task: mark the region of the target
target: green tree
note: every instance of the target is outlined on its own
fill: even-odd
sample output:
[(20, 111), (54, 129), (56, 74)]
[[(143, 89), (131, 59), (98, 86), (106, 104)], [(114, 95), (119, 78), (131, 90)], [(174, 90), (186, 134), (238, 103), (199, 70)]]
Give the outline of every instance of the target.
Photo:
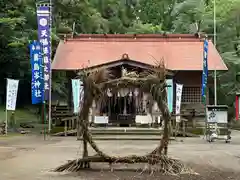
[(223, 98), (225, 99), (220, 98), (218, 102), (223, 103), (229, 105), (232, 109), (232, 113), (235, 111), (233, 110), (234, 104), (234, 98), (237, 91), (238, 93), (240, 89), (239, 82), (236, 81), (236, 76), (240, 71), (240, 16), (240, 1), (234, 1), (234, 4), (231, 4), (231, 9), (229, 9), (227, 16), (223, 16), (221, 20), (220, 28), (218, 36), (218, 41), (217, 41), (219, 49), (222, 53), (222, 56), (229, 69), (228, 72), (219, 73), (219, 93), (223, 95), (227, 99)]
[(172, 28), (174, 19), (176, 17), (173, 13), (175, 7), (178, 2), (181, 2), (181, 0), (140, 0), (138, 7), (137, 13), (143, 23), (152, 24), (156, 26), (157, 25), (161, 26), (163, 31), (167, 31), (170, 32)]
[[(27, 53), (29, 48), (27, 47), (29, 39), (35, 39), (36, 31), (32, 30), (34, 25), (29, 26), (28, 22), (30, 22), (34, 13), (34, 8), (29, 4), (26, 6), (27, 1), (15, 1), (1, 1), (0, 6), (0, 36), (1, 40), (0, 47), (1, 52), (0, 55), (0, 82), (3, 93), (6, 86), (6, 80), (5, 78), (9, 77), (14, 78), (21, 79), (20, 86), (22, 95), (27, 95), (29, 92), (30, 86), (29, 82), (30, 78), (30, 71), (29, 58)], [(19, 96), (21, 101), (25, 99), (20, 97), (24, 97), (25, 96)], [(29, 87), (28, 89), (23, 87)]]
[(176, 17), (174, 21), (173, 22), (173, 32), (178, 33), (196, 33), (202, 31), (204, 31), (205, 26), (204, 28), (205, 13), (206, 5), (204, 0), (186, 0), (182, 2), (176, 4), (172, 13), (173, 14), (171, 15)]

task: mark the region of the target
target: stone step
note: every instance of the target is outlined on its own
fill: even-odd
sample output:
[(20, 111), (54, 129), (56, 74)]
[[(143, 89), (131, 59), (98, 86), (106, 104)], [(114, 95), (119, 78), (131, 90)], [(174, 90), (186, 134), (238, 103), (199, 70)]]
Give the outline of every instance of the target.
[(107, 133), (160, 133), (162, 132), (162, 128), (120, 128), (122, 127), (116, 128), (104, 128), (98, 127), (100, 128), (90, 128), (90, 131), (93, 133), (104, 133), (102, 132)]
[[(110, 138), (114, 136), (115, 137), (127, 137), (127, 135), (130, 139), (136, 136), (138, 136), (138, 138), (142, 137), (143, 138), (149, 138), (156, 137), (158, 139), (163, 132), (162, 129), (161, 131), (155, 132), (150, 132), (152, 131), (146, 132), (136, 132), (138, 131), (132, 132), (106, 132), (108, 131), (96, 132), (92, 131), (92, 135), (95, 137), (99, 137), (99, 136), (103, 137)], [(67, 136), (76, 136), (76, 130), (70, 130), (66, 132)], [(200, 136), (196, 135), (187, 132), (185, 133), (187, 137), (198, 137)], [(65, 134), (65, 132), (61, 132), (53, 134), (53, 136), (64, 136)], [(183, 133), (180, 131), (179, 130), (178, 135), (182, 136)]]
[[(146, 137), (140, 136), (123, 136), (125, 135), (118, 136), (114, 135), (116, 136), (93, 136), (93, 140), (103, 140), (101, 141), (105, 140), (104, 141), (110, 140), (108, 141), (115, 140), (129, 140), (133, 141), (132, 140), (136, 141), (140, 140), (139, 141), (143, 140), (148, 141), (146, 140), (151, 141), (159, 141), (163, 138), (160, 136), (146, 136), (148, 137), (144, 136)], [(175, 138), (173, 137), (171, 137), (170, 140), (175, 140)], [(81, 140), (82, 140), (82, 138), (78, 139)]]

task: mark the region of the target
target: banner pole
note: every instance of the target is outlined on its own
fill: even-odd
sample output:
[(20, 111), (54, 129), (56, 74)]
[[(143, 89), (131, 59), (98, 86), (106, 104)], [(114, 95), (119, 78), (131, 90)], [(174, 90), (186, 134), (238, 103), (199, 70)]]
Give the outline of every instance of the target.
[[(48, 0), (48, 2), (40, 2), (36, 3), (37, 8), (37, 12), (38, 22), (38, 36), (40, 43), (41, 41), (43, 46), (44, 52), (44, 65), (47, 69), (44, 69), (44, 82), (45, 88), (44, 86), (45, 91), (44, 93), (45, 99), (44, 97), (45, 103), (44, 101), (45, 113), (45, 121), (46, 125), (45, 126), (48, 124), (48, 130), (46, 129), (50, 134), (52, 124), (51, 113), (51, 99), (52, 93), (51, 95), (52, 83), (51, 60), (52, 51), (51, 34), (51, 25), (52, 21), (51, 14), (52, 16), (51, 10), (52, 12), (51, 4), (52, 6), (52, 0)], [(47, 26), (43, 24), (39, 21), (39, 19), (43, 19), (47, 20)], [(49, 32), (45, 35), (48, 37), (42, 37), (41, 34), (44, 31)], [(47, 111), (46, 103), (48, 102), (48, 112)], [(38, 7), (41, 8), (38, 15)], [(46, 117), (47, 113), (48, 113), (48, 118)], [(41, 13), (44, 12), (45, 14)], [(48, 119), (48, 123), (47, 122)]]
[(43, 103), (43, 118), (44, 132), (44, 140), (46, 140), (46, 110), (45, 112), (46, 104), (44, 100)]
[(6, 108), (6, 114), (5, 127), (5, 133), (6, 137), (8, 133), (8, 113), (7, 115), (8, 112)]
[(8, 119), (7, 112), (7, 108), (8, 100), (7, 102), (8, 97), (7, 99), (8, 95), (8, 79), (5, 80), (7, 80), (6, 87), (6, 114), (5, 119), (6, 117), (5, 122), (5, 133), (6, 137), (8, 132), (7, 131), (8, 126), (7, 125), (8, 122), (7, 117)]
[(46, 130), (45, 123), (46, 125), (45, 120), (46, 120), (45, 109), (45, 101), (43, 101), (42, 104), (42, 109), (41, 107), (42, 111), (42, 114), (41, 112), (42, 116), (41, 118), (42, 120), (42, 126), (43, 124), (42, 128), (43, 126), (43, 132), (44, 140), (46, 140)]
[(52, 56), (52, 35), (51, 37), (52, 33), (52, 0), (48, 1), (50, 2), (49, 6), (50, 12), (50, 19), (49, 17), (50, 21), (50, 71), (49, 69), (50, 73), (49, 86), (50, 91), (49, 89), (49, 97), (48, 112), (48, 122), (49, 120), (48, 124), (49, 122), (48, 127), (48, 132), (50, 135), (52, 123), (51, 113), (52, 99), (51, 95), (52, 97), (52, 73), (51, 64), (52, 60), (51, 62)]
[(49, 92), (49, 96), (48, 111), (48, 132), (50, 136), (52, 123), (51, 114), (51, 109), (52, 111), (51, 106), (52, 106), (51, 99), (51, 91), (52, 87), (51, 89), (52, 83), (51, 77), (52, 78), (51, 76), (52, 74), (50, 71), (50, 75), (49, 88), (50, 88)]
[(42, 128), (42, 132), (44, 136), (44, 110), (43, 112), (44, 106), (42, 101), (41, 108), (41, 114)]
[(206, 105), (206, 101), (204, 97), (204, 102), (203, 103), (204, 107), (205, 121), (205, 131), (204, 136), (206, 139), (207, 141), (207, 133), (208, 135), (207, 128), (208, 128), (207, 125), (207, 116)]
[(208, 72), (208, 46), (207, 35), (204, 39), (203, 48), (204, 46), (203, 51), (204, 51), (203, 56), (203, 67), (202, 84), (202, 102), (204, 107), (205, 121), (205, 127), (204, 136), (206, 139), (207, 141), (208, 132), (209, 134), (208, 130), (208, 126), (207, 111), (207, 104), (206, 100), (207, 88)]

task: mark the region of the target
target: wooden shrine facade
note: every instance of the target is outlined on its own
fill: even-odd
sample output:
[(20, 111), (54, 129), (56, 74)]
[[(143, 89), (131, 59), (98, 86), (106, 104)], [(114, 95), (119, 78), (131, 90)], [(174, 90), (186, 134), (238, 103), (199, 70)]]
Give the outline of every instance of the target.
[[(90, 118), (93, 123), (99, 123), (104, 122), (103, 118), (104, 116), (106, 121), (105, 124), (122, 125), (133, 125), (137, 123), (140, 124), (145, 120), (145, 124), (153, 123), (152, 118), (148, 116), (154, 112), (159, 113), (156, 103), (152, 99), (150, 95), (143, 92), (140, 88), (130, 87), (126, 86), (118, 91), (117, 92), (110, 89), (108, 89), (105, 93), (106, 96), (104, 102), (98, 101), (94, 101), (91, 111), (89, 120)], [(109, 70), (113, 76), (112, 78), (115, 79), (121, 78), (125, 74), (138, 74), (144, 71), (147, 71), (149, 67), (145, 66), (139, 67), (139, 64), (130, 60), (124, 59), (126, 60), (122, 60), (120, 65), (114, 65), (114, 67), (109, 67)], [(168, 77), (171, 78), (171, 72), (169, 72)]]
[[(173, 79), (173, 92), (175, 92), (175, 83), (183, 84), (182, 101), (181, 109), (184, 110), (194, 111), (202, 108), (201, 101), (201, 83), (202, 71), (203, 49), (203, 38), (195, 35), (186, 35), (182, 34), (168, 35), (100, 35), (84, 34), (77, 37), (69, 38), (65, 37), (59, 44), (56, 53), (52, 66), (53, 71), (66, 71), (70, 83), (72, 78), (76, 77), (75, 70), (88, 69), (92, 69), (102, 67), (108, 68), (113, 74), (114, 78), (119, 78), (125, 70), (129, 73), (136, 72), (140, 72), (146, 70), (155, 65), (157, 61), (163, 60), (168, 70), (168, 79)], [(136, 123), (136, 116), (148, 116), (150, 113), (152, 118), (155, 113), (158, 117), (158, 110), (155, 104), (147, 94), (142, 93), (140, 89), (130, 89), (127, 87), (117, 92), (106, 92), (107, 96), (107, 103), (102, 104), (98, 102), (94, 102), (89, 119), (94, 122), (95, 117), (108, 117), (108, 122), (122, 124), (132, 124)], [(208, 66), (210, 71), (215, 70), (228, 70), (211, 41), (209, 39), (209, 45)], [(71, 105), (72, 95), (70, 85), (68, 83), (69, 91), (68, 105)], [(207, 103), (211, 104), (213, 98), (207, 89)], [(209, 77), (208, 90), (213, 84), (213, 79)], [(173, 93), (173, 106), (175, 106), (175, 93)]]

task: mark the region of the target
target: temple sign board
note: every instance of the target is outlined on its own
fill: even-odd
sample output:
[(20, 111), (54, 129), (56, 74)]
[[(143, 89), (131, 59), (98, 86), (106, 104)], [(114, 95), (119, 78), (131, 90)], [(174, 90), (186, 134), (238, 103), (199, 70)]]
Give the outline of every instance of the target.
[(228, 123), (228, 106), (224, 105), (208, 105), (206, 109), (207, 113), (207, 122), (210, 123), (220, 123), (224, 124)]

